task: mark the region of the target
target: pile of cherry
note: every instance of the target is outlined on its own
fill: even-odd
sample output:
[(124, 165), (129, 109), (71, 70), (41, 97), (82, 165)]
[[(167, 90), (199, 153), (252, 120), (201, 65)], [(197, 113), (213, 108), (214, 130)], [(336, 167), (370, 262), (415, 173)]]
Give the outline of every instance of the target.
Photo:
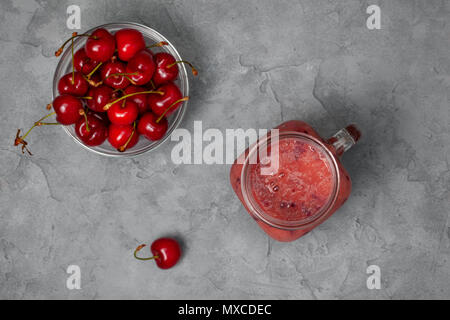
[[(168, 117), (190, 97), (184, 97), (175, 82), (179, 73), (178, 63), (186, 63), (191, 67), (194, 75), (198, 72), (188, 61), (178, 61), (170, 54), (166, 52), (152, 53), (151, 48), (165, 46), (166, 41), (147, 46), (142, 33), (133, 29), (122, 29), (113, 34), (100, 27), (91, 34), (73, 34), (54, 55), (60, 56), (66, 45), (71, 43), (72, 63), (72, 71), (59, 79), (58, 86), (59, 95), (47, 107), (48, 111), (53, 108), (53, 112), (41, 118), (22, 137), (19, 129), (15, 138), (15, 146), (22, 145), (22, 152), (27, 151), (30, 155), (25, 138), (33, 128), (45, 125), (74, 125), (76, 134), (83, 143), (89, 146), (99, 146), (107, 140), (113, 147), (122, 152), (136, 145), (141, 135), (153, 142), (164, 137), (168, 129)], [(74, 53), (73, 44), (76, 37), (87, 37), (86, 45)], [(52, 115), (56, 115), (56, 123), (44, 121)]]

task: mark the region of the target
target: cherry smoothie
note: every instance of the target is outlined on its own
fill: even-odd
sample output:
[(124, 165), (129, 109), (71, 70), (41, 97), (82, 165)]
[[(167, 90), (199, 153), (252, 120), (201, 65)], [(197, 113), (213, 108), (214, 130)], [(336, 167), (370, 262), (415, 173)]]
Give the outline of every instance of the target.
[[(277, 141), (268, 142), (271, 138), (261, 139), (236, 160), (231, 169), (230, 178), (234, 190), (249, 213), (269, 236), (279, 241), (293, 241), (311, 230), (329, 217), (345, 202), (351, 192), (351, 180), (339, 160), (339, 156), (357, 142), (360, 136), (359, 131), (352, 125), (340, 131), (330, 139), (324, 140), (306, 123), (299, 121), (288, 121), (277, 127), (279, 134)], [(250, 155), (256, 148), (267, 147), (269, 157), (272, 148), (278, 148), (278, 170), (263, 174), (262, 168), (268, 164), (258, 157), (256, 162), (249, 161)]]

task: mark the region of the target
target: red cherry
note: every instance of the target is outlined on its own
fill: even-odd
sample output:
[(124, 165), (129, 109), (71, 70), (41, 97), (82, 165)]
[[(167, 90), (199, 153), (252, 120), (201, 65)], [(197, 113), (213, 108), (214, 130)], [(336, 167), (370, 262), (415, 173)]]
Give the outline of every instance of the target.
[[(148, 110), (147, 95), (145, 94), (138, 94), (127, 98), (136, 103), (137, 106), (139, 110), (139, 114), (143, 114), (144, 113)], [(148, 90), (142, 87), (140, 87), (129, 85), (124, 91), (125, 95), (133, 93), (148, 91)]]
[(146, 112), (141, 118), (138, 123), (138, 132), (143, 135), (148, 139), (152, 141), (160, 140), (166, 133), (168, 129), (168, 121), (164, 116), (160, 119), (154, 114), (150, 112)]
[(110, 102), (114, 97), (114, 93), (113, 89), (105, 85), (102, 85), (98, 87), (92, 87), (89, 89), (88, 96), (92, 98), (87, 100), (87, 106), (92, 110), (98, 112), (106, 112), (103, 108), (106, 104)]
[(92, 72), (99, 63), (99, 62), (93, 60), (88, 57), (84, 48), (85, 47), (83, 47), (74, 54), (74, 63), (75, 69), (85, 75), (87, 75)]
[(178, 63), (184, 63), (190, 66), (195, 77), (199, 73), (194, 66), (190, 62), (182, 60), (183, 61), (176, 61), (174, 57), (170, 54), (166, 52), (159, 52), (154, 55), (154, 59), (156, 64), (156, 68), (153, 77), (153, 83), (157, 86), (173, 81), (177, 78), (179, 72)]
[(164, 52), (159, 52), (154, 55), (154, 59), (156, 64), (155, 72), (153, 76), (153, 82), (157, 87), (167, 82), (175, 80), (177, 78), (179, 71), (178, 66), (175, 59), (171, 54)]
[[(183, 98), (181, 92), (177, 86), (172, 82), (170, 82), (158, 88), (157, 91), (163, 92), (163, 94), (149, 94), (148, 99), (148, 103), (149, 107), (155, 115), (161, 116), (167, 110), (166, 116), (168, 116), (174, 112), (181, 104), (183, 102), (175, 103), (179, 100)], [(177, 103), (174, 105), (172, 104)], [(167, 109), (170, 108), (170, 110)]]
[(130, 77), (135, 83), (137, 85), (144, 85), (150, 81), (154, 73), (155, 68), (155, 64), (153, 59), (152, 54), (145, 50), (141, 50), (132, 57), (129, 61), (126, 68), (126, 72), (131, 74)]
[[(58, 82), (58, 90), (60, 94), (68, 94), (81, 97), (85, 95), (89, 88), (88, 82), (83, 78), (83, 74), (80, 72), (75, 72), (73, 75), (72, 72), (63, 76)], [(73, 78), (73, 83), (72, 81)]]
[(158, 267), (162, 269), (167, 269), (173, 267), (178, 261), (181, 256), (181, 249), (178, 243), (175, 239), (169, 238), (161, 238), (154, 241), (151, 246), (151, 250), (152, 254), (156, 257), (155, 260)]
[[(108, 129), (107, 125), (100, 115), (95, 113), (90, 112), (78, 120), (75, 125), (75, 131), (77, 135), (86, 145), (91, 146), (97, 146), (102, 144), (106, 140), (108, 133)], [(87, 125), (85, 124), (87, 120)]]
[(119, 151), (122, 152), (136, 145), (139, 139), (139, 135), (134, 126), (132, 125), (120, 125), (112, 124), (109, 126), (108, 139), (109, 143), (115, 148)]
[(129, 29), (125, 28), (127, 29), (122, 29), (116, 32), (115, 37), (116, 42), (117, 46), (118, 54), (119, 59), (123, 61), (129, 61), (136, 53), (140, 51), (146, 47), (145, 41), (141, 32), (133, 29)]
[(128, 125), (133, 123), (137, 118), (139, 114), (139, 110), (136, 104), (132, 100), (124, 99), (126, 100), (116, 102), (107, 110), (107, 114), (109, 119), (113, 124), (122, 125)]
[(114, 62), (109, 62), (102, 67), (101, 72), (101, 76), (103, 83), (107, 85), (116, 89), (123, 89), (130, 85), (130, 81), (128, 80), (126, 76), (122, 75), (113, 76), (111, 75), (118, 74), (124, 74), (126, 69), (125, 65), (118, 61), (112, 61)]
[(101, 62), (105, 62), (110, 59), (113, 55), (115, 51), (115, 41), (114, 36), (105, 29), (99, 28), (92, 33), (87, 40), (85, 45), (85, 49), (87, 56), (93, 60)]
[(137, 247), (134, 253), (135, 258), (139, 260), (149, 260), (154, 259), (158, 267), (162, 269), (168, 269), (174, 266), (179, 260), (181, 256), (181, 249), (179, 243), (175, 239), (169, 238), (161, 238), (154, 241), (151, 246), (150, 250), (153, 256), (148, 258), (143, 258), (137, 257), (137, 252), (146, 246), (145, 244), (141, 245)]
[(55, 98), (52, 104), (56, 114), (56, 120), (60, 123), (64, 125), (70, 125), (75, 123), (82, 117), (83, 107), (81, 100), (71, 95), (64, 94)]
[(108, 127), (110, 123), (109, 118), (107, 116), (106, 112), (101, 112), (101, 113), (88, 110), (88, 112), (86, 113), (90, 114), (94, 116), (103, 122), (106, 127)]

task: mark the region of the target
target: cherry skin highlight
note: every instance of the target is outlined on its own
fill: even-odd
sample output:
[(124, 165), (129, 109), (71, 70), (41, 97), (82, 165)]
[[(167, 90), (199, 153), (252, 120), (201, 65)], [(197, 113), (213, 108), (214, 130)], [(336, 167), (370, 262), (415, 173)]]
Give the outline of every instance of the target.
[(92, 72), (95, 68), (100, 62), (92, 60), (92, 59), (87, 56), (86, 52), (84, 47), (83, 47), (74, 54), (74, 62), (75, 70), (82, 73), (82, 74), (87, 75)]
[(152, 56), (149, 52), (145, 50), (141, 50), (132, 57), (128, 63), (126, 68), (126, 72), (133, 75), (128, 76), (132, 79), (131, 80), (135, 82), (135, 84), (139, 86), (147, 84), (151, 80), (155, 70), (155, 63)]
[(92, 98), (92, 99), (87, 100), (87, 104), (88, 108), (94, 111), (99, 112), (106, 112), (103, 108), (106, 104), (112, 101), (115, 95), (114, 90), (106, 85), (102, 85), (98, 87), (91, 87), (88, 92), (88, 96)]
[(80, 72), (75, 72), (73, 75), (72, 72), (63, 76), (58, 82), (58, 92), (61, 94), (68, 94), (79, 97), (84, 96), (87, 92), (89, 88), (88, 82), (83, 78), (83, 74)]
[(126, 77), (122, 75), (112, 76), (110, 75), (117, 74), (121, 74), (125, 73), (126, 67), (124, 63), (117, 61), (109, 62), (101, 68), (101, 76), (103, 83), (113, 88), (118, 89), (123, 89), (130, 85), (130, 81)]
[[(147, 110), (148, 112), (147, 94), (139, 94), (126, 98), (134, 102), (137, 106), (139, 110), (139, 114), (144, 114)], [(129, 85), (124, 91), (125, 95), (133, 93), (148, 91), (146, 88)]]
[(164, 116), (170, 116), (182, 103), (182, 101), (172, 106), (176, 101), (182, 99), (182, 94), (178, 87), (172, 82), (170, 82), (162, 86), (157, 89), (158, 91), (163, 92), (163, 95), (157, 94), (149, 94), (147, 102), (152, 112), (158, 116), (160, 116), (170, 107), (171, 107)]
[(114, 36), (105, 29), (99, 28), (93, 32), (86, 42), (85, 46), (85, 50), (88, 57), (95, 61), (104, 62), (110, 59), (113, 55), (115, 51), (115, 41)]
[(155, 257), (155, 261), (158, 267), (162, 269), (168, 269), (174, 266), (179, 260), (181, 256), (181, 250), (180, 246), (176, 240), (171, 238), (161, 238), (154, 241), (151, 246), (150, 250), (154, 257)]
[[(90, 112), (85, 117), (81, 117), (75, 124), (75, 132), (80, 139), (85, 144), (89, 146), (97, 146), (102, 144), (107, 138), (108, 134), (108, 130), (107, 123), (99, 116), (94, 113)], [(89, 124), (86, 127), (86, 118)]]
[(154, 58), (156, 66), (155, 72), (152, 79), (154, 84), (158, 86), (168, 82), (173, 81), (177, 78), (179, 73), (179, 69), (177, 64), (175, 64), (176, 60), (171, 54), (164, 52), (159, 52), (154, 55)]
[(116, 42), (117, 46), (118, 54), (119, 59), (123, 61), (128, 61), (138, 52), (142, 50), (147, 46), (144, 39), (142, 33), (136, 30), (125, 28), (127, 29), (122, 29), (116, 32), (115, 37)]
[(83, 105), (80, 99), (68, 94), (64, 94), (59, 96), (55, 98), (52, 104), (54, 110), (56, 114), (56, 120), (60, 123), (64, 125), (70, 125), (76, 123), (82, 116), (81, 111), (83, 111)]
[(139, 139), (139, 134), (132, 125), (121, 125), (111, 124), (109, 127), (108, 136), (108, 140), (111, 145), (115, 148), (122, 152), (136, 145)]
[(137, 128), (139, 133), (144, 136), (148, 139), (152, 141), (157, 141), (164, 137), (168, 129), (168, 121), (164, 116), (158, 123), (158, 116), (150, 112), (146, 112), (141, 118), (138, 123), (138, 127)]
[(119, 101), (115, 103), (107, 110), (107, 114), (109, 119), (113, 124), (122, 125), (128, 125), (133, 123), (137, 118), (139, 114), (139, 110), (136, 104), (130, 100), (126, 99), (123, 101)]

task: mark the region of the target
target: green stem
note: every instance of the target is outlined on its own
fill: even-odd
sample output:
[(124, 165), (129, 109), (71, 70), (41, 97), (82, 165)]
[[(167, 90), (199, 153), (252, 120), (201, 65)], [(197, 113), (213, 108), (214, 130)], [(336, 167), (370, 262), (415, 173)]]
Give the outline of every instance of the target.
[(147, 245), (144, 244), (139, 246), (138, 246), (134, 252), (134, 257), (139, 260), (145, 261), (159, 258), (159, 256), (154, 256), (146, 258), (142, 258), (137, 256), (138, 251), (139, 251)]
[(136, 85), (136, 83), (128, 76), (133, 75), (137, 75), (138, 73), (139, 72), (136, 72), (132, 73), (119, 73), (111, 74), (104, 78), (102, 82), (103, 82), (107, 79), (111, 77), (117, 76), (122, 76), (124, 77), (128, 80), (134, 85)]
[(87, 115), (85, 111), (84, 110), (80, 110), (80, 112), (79, 113), (84, 116), (86, 129), (87, 132), (90, 132), (90, 129), (88, 123)]
[(184, 63), (190, 66), (192, 70), (193, 75), (196, 76), (198, 75), (198, 71), (197, 70), (191, 63), (187, 61), (181, 60), (182, 61), (177, 61), (167, 66), (167, 68), (170, 68), (177, 64), (182, 63)]
[(133, 129), (132, 133), (128, 139), (125, 144), (118, 149), (119, 152), (124, 152), (126, 149), (131, 140), (135, 133), (136, 127), (136, 122), (134, 122), (133, 125)]
[(125, 95), (111, 102), (106, 104), (103, 108), (103, 110), (107, 110), (114, 104), (120, 101), (129, 97), (141, 94), (147, 94), (154, 93), (162, 95), (164, 95), (164, 92), (159, 91), (155, 91), (151, 90), (153, 91), (145, 91), (133, 93), (131, 93), (127, 95)]
[(52, 115), (56, 114), (56, 112), (51, 112), (53, 113), (48, 114), (37, 121), (36, 121), (32, 127), (21, 137), (20, 137), (23, 141), (32, 130), (34, 128), (37, 126), (40, 126), (37, 124), (41, 123), (42, 120), (44, 120)]
[(145, 47), (149, 49), (156, 47), (161, 47), (169, 44), (167, 43), (169, 42), (163, 41), (156, 43), (152, 45)]
[(181, 102), (183, 102), (189, 100), (189, 97), (186, 97), (182, 98), (176, 101), (169, 106), (164, 112), (156, 121), (156, 123), (159, 123), (161, 120), (169, 110), (170, 109), (177, 104)]
[(114, 76), (121, 76), (136, 75), (139, 73), (137, 72), (133, 72), (135, 73), (117, 73), (111, 74), (106, 77), (105, 78), (104, 80)]
[(102, 62), (100, 62), (87, 76), (88, 79), (90, 79), (90, 78), (98, 69), (102, 64)]
[(75, 82), (74, 81), (75, 66), (74, 65), (74, 44), (73, 37), (71, 43), (71, 47), (72, 63), (72, 84), (73, 86)]
[[(55, 52), (55, 56), (59, 56), (63, 52), (64, 48), (69, 42), (78, 37), (91, 37), (91, 35), (85, 34), (80, 34), (80, 35), (75, 32), (74, 32), (70, 38), (64, 42), (62, 46)], [(98, 38), (94, 36), (93, 39), (97, 39)]]

